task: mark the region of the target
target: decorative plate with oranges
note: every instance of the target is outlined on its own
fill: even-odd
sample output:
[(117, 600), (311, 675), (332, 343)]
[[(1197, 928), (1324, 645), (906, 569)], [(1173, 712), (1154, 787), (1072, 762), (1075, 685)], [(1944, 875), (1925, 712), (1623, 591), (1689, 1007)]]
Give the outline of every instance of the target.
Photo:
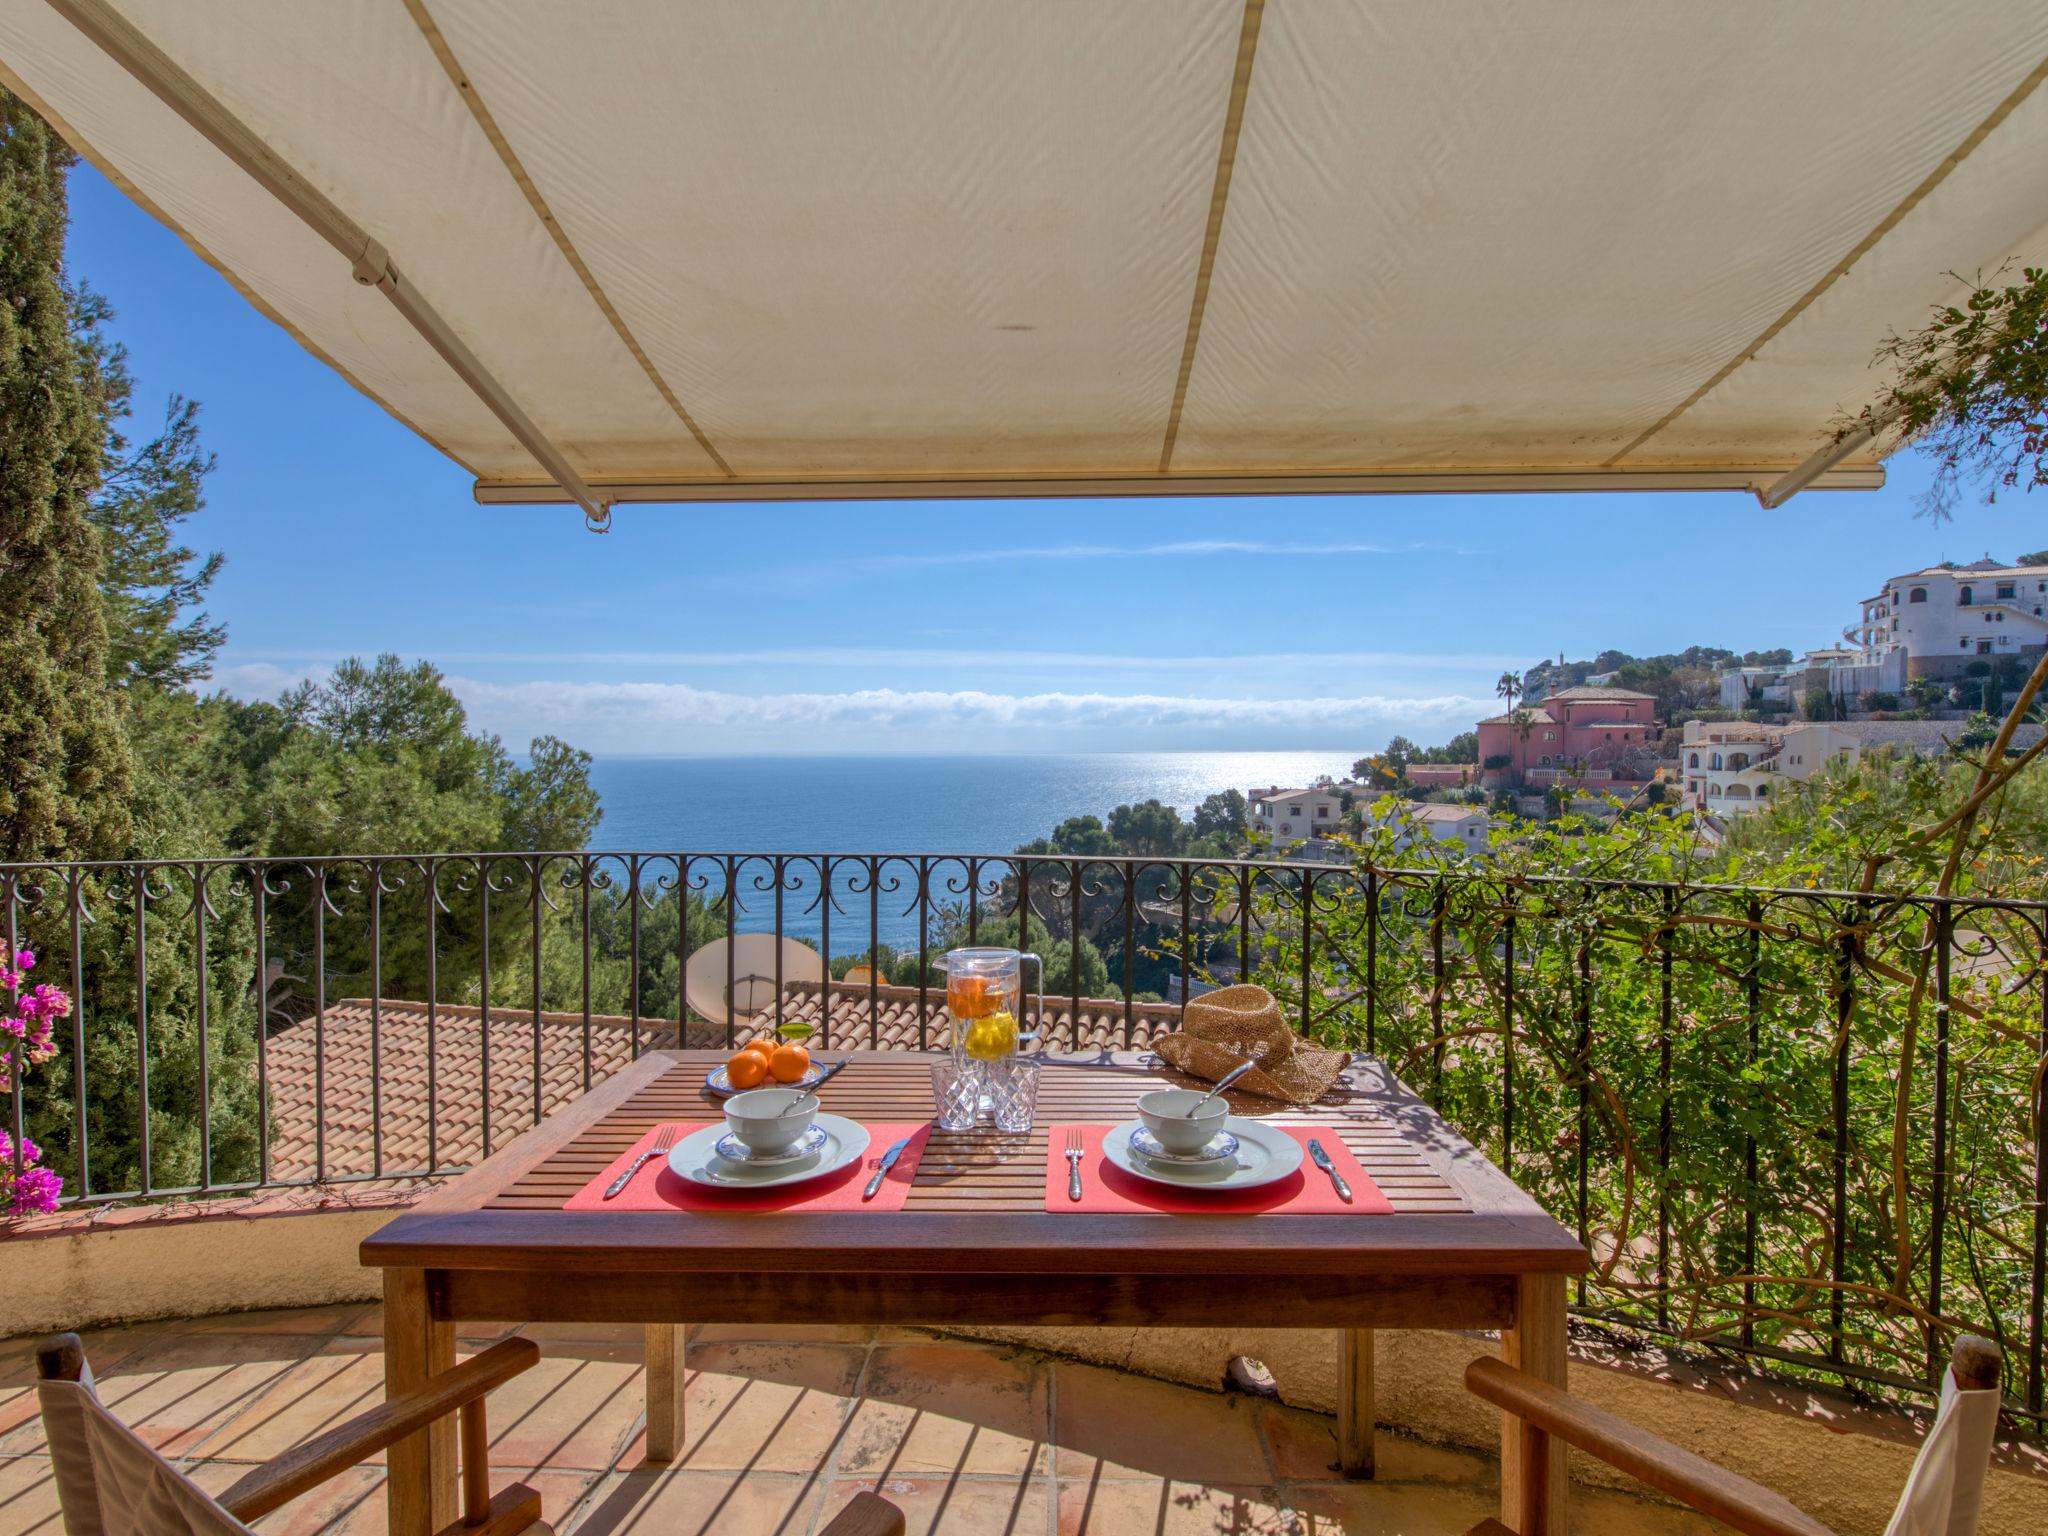
[(707, 1086), (713, 1094), (722, 1097), (762, 1087), (783, 1086), (801, 1088), (812, 1086), (822, 1079), (824, 1071), (811, 1061), (807, 1047), (765, 1034), (750, 1042), (707, 1076)]

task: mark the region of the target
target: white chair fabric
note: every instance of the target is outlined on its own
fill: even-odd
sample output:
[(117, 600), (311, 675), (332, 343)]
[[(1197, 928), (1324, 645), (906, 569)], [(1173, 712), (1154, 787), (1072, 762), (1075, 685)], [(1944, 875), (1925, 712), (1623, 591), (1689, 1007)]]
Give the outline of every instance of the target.
[(39, 1402), (52, 1459), (67, 1536), (103, 1536), (147, 1532), (151, 1536), (251, 1536), (248, 1530), (98, 1402), (89, 1374), (81, 1382), (45, 1381), (38, 1383)]
[(1953, 1375), (1946, 1373), (1936, 1421), (1918, 1455), (1885, 1536), (1976, 1536), (1987, 1472), (1997, 1428), (2001, 1394), (1995, 1389), (1959, 1390)]

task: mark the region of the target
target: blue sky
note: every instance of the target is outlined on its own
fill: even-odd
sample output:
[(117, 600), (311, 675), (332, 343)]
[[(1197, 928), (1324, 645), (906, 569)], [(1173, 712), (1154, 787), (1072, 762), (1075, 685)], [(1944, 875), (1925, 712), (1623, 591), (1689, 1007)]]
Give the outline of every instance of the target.
[(267, 696), (345, 656), (390, 651), (441, 665), (479, 722), (517, 746), (546, 729), (599, 753), (1373, 749), (1395, 731), (1436, 742), (1491, 710), (1494, 678), (1544, 655), (1828, 644), (1887, 575), (1943, 558), (2007, 557), (2048, 544), (2048, 506), (2018, 496), (1936, 528), (1912, 515), (1921, 466), (1901, 456), (1885, 492), (1808, 494), (1774, 513), (1737, 494), (1207, 499), (620, 508), (609, 537), (585, 534), (575, 509), (479, 509), (466, 475), (313, 359), (88, 166), (74, 172), (71, 270), (110, 298), (138, 380), (138, 432), (152, 426), (173, 390), (202, 401), (204, 437), (220, 461), (191, 540), (228, 556), (211, 605), (231, 635), (216, 682), (246, 696)]

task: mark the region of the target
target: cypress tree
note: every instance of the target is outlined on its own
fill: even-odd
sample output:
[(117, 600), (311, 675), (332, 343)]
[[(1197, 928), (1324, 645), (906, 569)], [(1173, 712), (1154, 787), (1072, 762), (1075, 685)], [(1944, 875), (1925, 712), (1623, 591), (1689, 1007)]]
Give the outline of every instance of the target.
[(125, 832), (130, 760), (106, 679), (107, 636), (99, 587), (100, 549), (88, 508), (103, 471), (105, 393), (94, 359), (76, 340), (74, 303), (63, 270), (70, 151), (23, 103), (0, 90), (0, 679), (0, 860), (95, 857), (116, 852)]

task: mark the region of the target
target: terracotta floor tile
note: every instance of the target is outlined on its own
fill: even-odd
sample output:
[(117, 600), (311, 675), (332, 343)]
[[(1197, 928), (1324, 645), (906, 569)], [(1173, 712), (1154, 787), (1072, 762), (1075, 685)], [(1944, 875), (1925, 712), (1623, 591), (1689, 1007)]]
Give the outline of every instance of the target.
[(732, 1536), (805, 1536), (825, 1493), (822, 1481), (806, 1476), (639, 1470), (611, 1478), (589, 1493), (576, 1520), (562, 1531), (562, 1536)]
[[(108, 1365), (88, 1346), (102, 1401), (143, 1439), (170, 1456), (185, 1455), (242, 1409), (247, 1399), (268, 1389), (319, 1347), (320, 1340), (300, 1335), (154, 1335)], [(31, 1420), (0, 1440), (0, 1454), (18, 1454), (41, 1449), (41, 1422)]]
[(0, 1529), (12, 1536), (62, 1536), (61, 1511), (51, 1465), (46, 1457), (31, 1456), (0, 1459)]
[[(1483, 1518), (1498, 1515), (1498, 1494), (1465, 1488), (1333, 1482), (1290, 1486), (1286, 1495), (1297, 1522), (1298, 1536), (1439, 1536), (1464, 1531)], [(1579, 1530), (1575, 1506), (1573, 1530)]]
[(840, 1478), (829, 1486), (819, 1517), (820, 1527), (839, 1512), (861, 1490), (874, 1490), (904, 1511), (908, 1536), (1043, 1536), (1050, 1524), (1051, 1485), (1044, 1479), (963, 1479), (943, 1477), (904, 1478), (891, 1476), (878, 1484), (872, 1478)]
[[(378, 1496), (377, 1510), (382, 1516), (381, 1487), (384, 1474), (380, 1468), (353, 1467), (256, 1522), (253, 1528), (265, 1536), (326, 1536), (330, 1532), (358, 1529), (354, 1514), (367, 1498)], [(218, 1496), (249, 1470), (245, 1464), (201, 1461), (188, 1464), (183, 1470), (208, 1493)]]
[[(560, 1523), (569, 1518), (587, 1491), (605, 1476), (599, 1472), (545, 1469), (521, 1471), (494, 1469), (491, 1482), (494, 1493), (515, 1482), (525, 1482), (541, 1495), (543, 1520), (561, 1529)], [(358, 1469), (371, 1479), (368, 1487), (357, 1493), (351, 1505), (331, 1518), (332, 1523), (287, 1527), (288, 1536), (387, 1536), (386, 1491), (381, 1472)], [(266, 1521), (255, 1528), (266, 1536), (270, 1536), (271, 1526)], [(290, 1509), (277, 1512), (284, 1516)]]
[(1212, 1480), (1221, 1484), (1263, 1486), (1274, 1478), (1257, 1432), (1257, 1405), (1243, 1396), (1204, 1392), (1105, 1369), (1061, 1361), (1054, 1366), (1055, 1470), (1061, 1480), (1124, 1478)]
[[(1262, 1402), (1255, 1413), (1277, 1476), (1282, 1482), (1340, 1480), (1334, 1416)], [(1429, 1444), (1381, 1426), (1376, 1437), (1376, 1480), (1380, 1482), (1429, 1482), (1491, 1486), (1497, 1479), (1497, 1463), (1475, 1453)]]
[(973, 1344), (921, 1342), (875, 1348), (841, 1450), (837, 1469), (844, 1474), (893, 1477), (926, 1474), (988, 1474), (1015, 1476), (1048, 1469), (1050, 1434), (1051, 1370), (1033, 1357)]
[[(1338, 1453), (1334, 1417), (1262, 1402), (1253, 1410), (1277, 1476), (1283, 1480), (1320, 1480), (1340, 1477), (1336, 1465)], [(1384, 1456), (1387, 1436), (1380, 1436), (1375, 1451)]]
[[(1058, 1485), (1056, 1530), (1059, 1536), (1205, 1536), (1295, 1536), (1296, 1521), (1281, 1501), (1279, 1493), (1270, 1487), (1217, 1485), (1154, 1478), (1137, 1481), (1062, 1480)], [(1451, 1536), (1448, 1529), (1436, 1528), (1428, 1536)]]
[(359, 1302), (337, 1305), (229, 1313), (192, 1319), (180, 1326), (194, 1333), (269, 1333), (333, 1335), (342, 1331), (366, 1310)]
[[(865, 1351), (833, 1345), (745, 1343), (708, 1345), (690, 1352), (686, 1394), (684, 1452), (680, 1465), (693, 1471), (810, 1472), (823, 1468), (838, 1442), (857, 1387)], [(622, 1465), (636, 1468), (644, 1456), (644, 1434), (636, 1438)]]
[[(339, 1333), (346, 1336), (382, 1338), (384, 1329), (382, 1305), (378, 1303), (357, 1309), (356, 1315), (346, 1320)], [(457, 1324), (457, 1338), (465, 1342), (494, 1342), (519, 1332), (519, 1325), (507, 1322), (476, 1321)]]
[(645, 1326), (633, 1323), (572, 1322), (531, 1323), (508, 1330), (542, 1343), (559, 1342), (563, 1343), (620, 1345), (638, 1349), (644, 1346)]
[(330, 1430), (379, 1403), (384, 1397), (382, 1354), (371, 1340), (347, 1339), (326, 1342), (319, 1351), (302, 1361), (265, 1390), (250, 1395), (240, 1411), (192, 1449), (190, 1453), (212, 1459), (240, 1462), (268, 1461), (314, 1435)]
[(865, 1326), (770, 1322), (756, 1324), (703, 1324), (692, 1330), (690, 1336), (692, 1346), (743, 1342), (806, 1343), (863, 1345), (869, 1342), (876, 1330)]
[(488, 1409), (492, 1466), (531, 1467), (601, 1471), (611, 1469), (629, 1443), (644, 1412), (645, 1388), (637, 1346), (558, 1343), (544, 1346), (541, 1362), (490, 1394)]

